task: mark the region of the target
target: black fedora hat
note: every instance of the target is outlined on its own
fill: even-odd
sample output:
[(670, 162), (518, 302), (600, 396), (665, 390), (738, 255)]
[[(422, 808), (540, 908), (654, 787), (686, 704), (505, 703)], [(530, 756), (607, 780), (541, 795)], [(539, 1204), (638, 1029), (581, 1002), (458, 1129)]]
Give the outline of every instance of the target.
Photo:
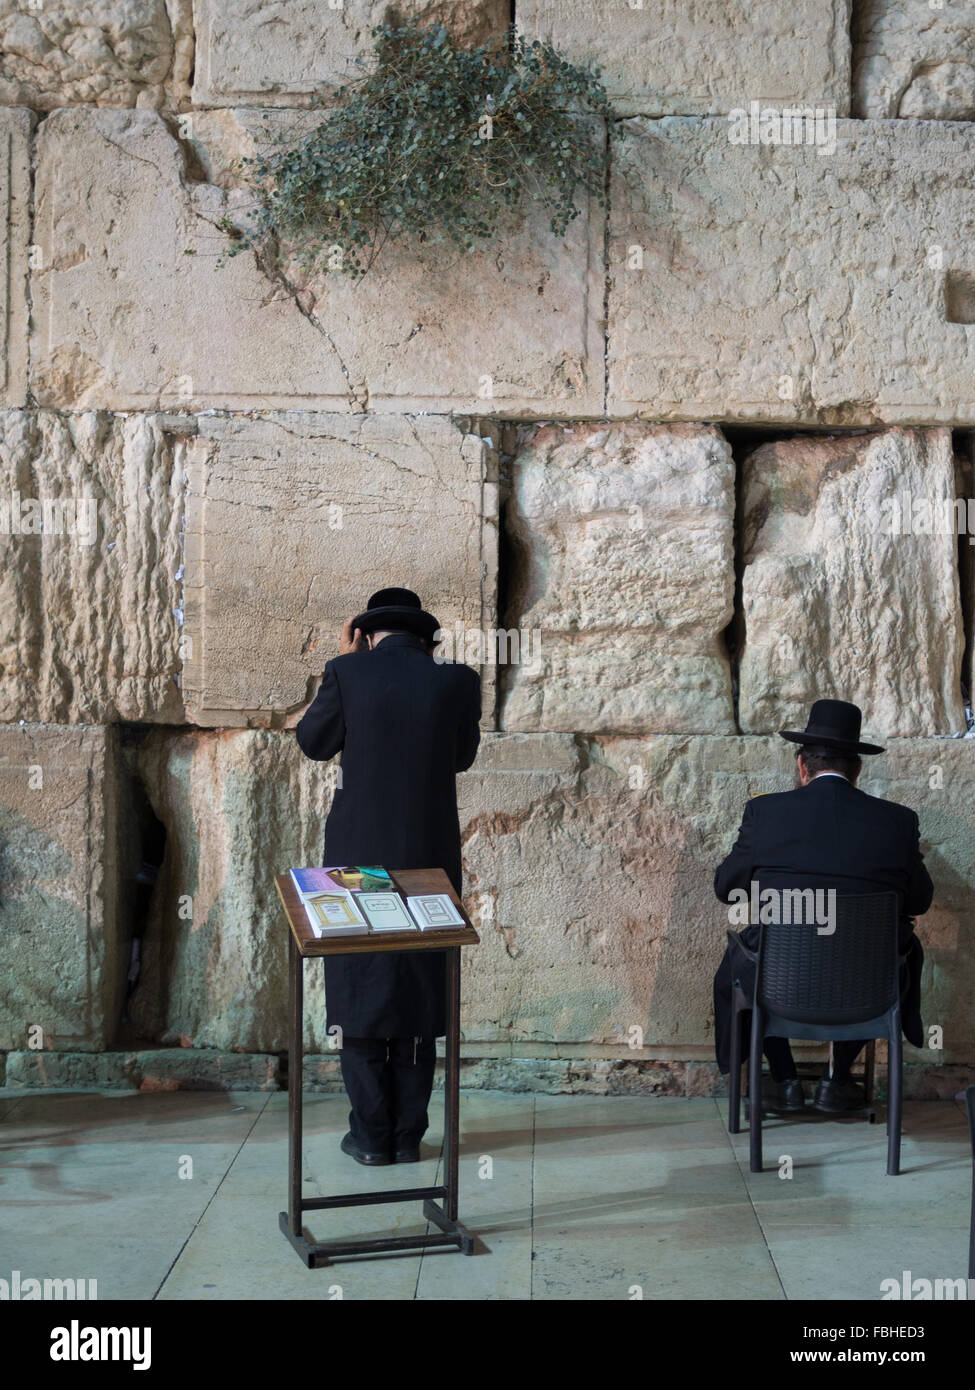
[(436, 618), (423, 610), (419, 597), (412, 591), (404, 588), (390, 587), (378, 591), (369, 598), (366, 610), (353, 619), (352, 630), (359, 629), (365, 634), (384, 629), (392, 631), (404, 630), (412, 632), (430, 643), (441, 626)]
[(884, 749), (876, 745), (859, 742), (862, 718), (860, 709), (854, 704), (842, 700), (818, 700), (812, 705), (805, 731), (780, 731), (780, 736), (791, 742), (850, 755), (871, 755), (883, 753)]

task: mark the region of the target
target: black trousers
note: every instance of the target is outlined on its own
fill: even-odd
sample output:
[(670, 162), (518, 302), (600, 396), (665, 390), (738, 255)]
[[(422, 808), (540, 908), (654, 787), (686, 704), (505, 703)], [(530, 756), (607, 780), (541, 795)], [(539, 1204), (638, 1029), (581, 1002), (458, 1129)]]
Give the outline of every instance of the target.
[(343, 1037), (340, 1058), (343, 1078), (352, 1108), (349, 1117), (350, 1130), (360, 1147), (368, 1153), (417, 1148), (428, 1126), (428, 1106), (433, 1085), (436, 1057), (435, 1038), (357, 1038)]

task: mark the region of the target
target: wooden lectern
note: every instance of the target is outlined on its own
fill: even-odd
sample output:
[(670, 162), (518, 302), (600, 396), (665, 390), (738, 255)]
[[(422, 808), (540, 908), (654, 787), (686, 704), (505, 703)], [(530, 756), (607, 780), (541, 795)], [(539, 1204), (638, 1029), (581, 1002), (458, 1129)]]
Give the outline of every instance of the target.
[[(402, 931), (320, 938), (314, 934), (290, 874), (277, 875), (275, 882), (289, 922), (290, 1045), (289, 1050), (289, 1186), (288, 1211), (280, 1213), (279, 1226), (309, 1269), (330, 1263), (332, 1256), (454, 1246), (467, 1255), (473, 1254), (473, 1237), (458, 1220), (460, 947), (480, 941), (444, 869), (390, 870), (391, 879), (401, 895), (447, 894), (464, 920), (464, 925), (435, 931)], [(443, 1166), (443, 1185), (305, 1199), (302, 1192), (303, 963), (307, 957), (395, 950), (445, 950), (447, 957), (447, 1016)], [(301, 1216), (305, 1211), (404, 1201), (423, 1201), (423, 1216), (438, 1228), (438, 1234), (313, 1242), (304, 1235)]]

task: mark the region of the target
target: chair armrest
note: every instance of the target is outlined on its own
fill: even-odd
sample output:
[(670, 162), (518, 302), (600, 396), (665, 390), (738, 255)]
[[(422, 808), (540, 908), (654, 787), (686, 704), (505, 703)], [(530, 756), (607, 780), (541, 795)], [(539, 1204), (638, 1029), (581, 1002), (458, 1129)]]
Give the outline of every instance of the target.
[(757, 953), (746, 946), (741, 939), (739, 934), (728, 928), (727, 935), (729, 944), (746, 956), (747, 959), (756, 964), (758, 960)]

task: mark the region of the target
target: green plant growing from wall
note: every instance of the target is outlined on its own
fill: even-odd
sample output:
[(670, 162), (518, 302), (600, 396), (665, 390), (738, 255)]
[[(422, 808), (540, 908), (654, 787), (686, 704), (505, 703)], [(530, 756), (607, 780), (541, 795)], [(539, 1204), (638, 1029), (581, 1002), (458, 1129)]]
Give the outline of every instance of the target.
[(548, 211), (552, 233), (561, 237), (580, 210), (575, 198), (604, 200), (605, 150), (587, 115), (613, 115), (597, 73), (568, 63), (550, 46), (512, 34), (471, 50), (458, 47), (444, 28), (408, 22), (374, 29), (374, 62), (369, 72), (340, 90), (323, 122), (297, 137), (285, 131), (270, 139), (264, 151), (244, 161), (257, 200), (246, 227), (228, 250), (282, 248), (304, 268), (364, 273), (388, 241), (446, 242), (466, 254), (500, 234), (533, 202)]

